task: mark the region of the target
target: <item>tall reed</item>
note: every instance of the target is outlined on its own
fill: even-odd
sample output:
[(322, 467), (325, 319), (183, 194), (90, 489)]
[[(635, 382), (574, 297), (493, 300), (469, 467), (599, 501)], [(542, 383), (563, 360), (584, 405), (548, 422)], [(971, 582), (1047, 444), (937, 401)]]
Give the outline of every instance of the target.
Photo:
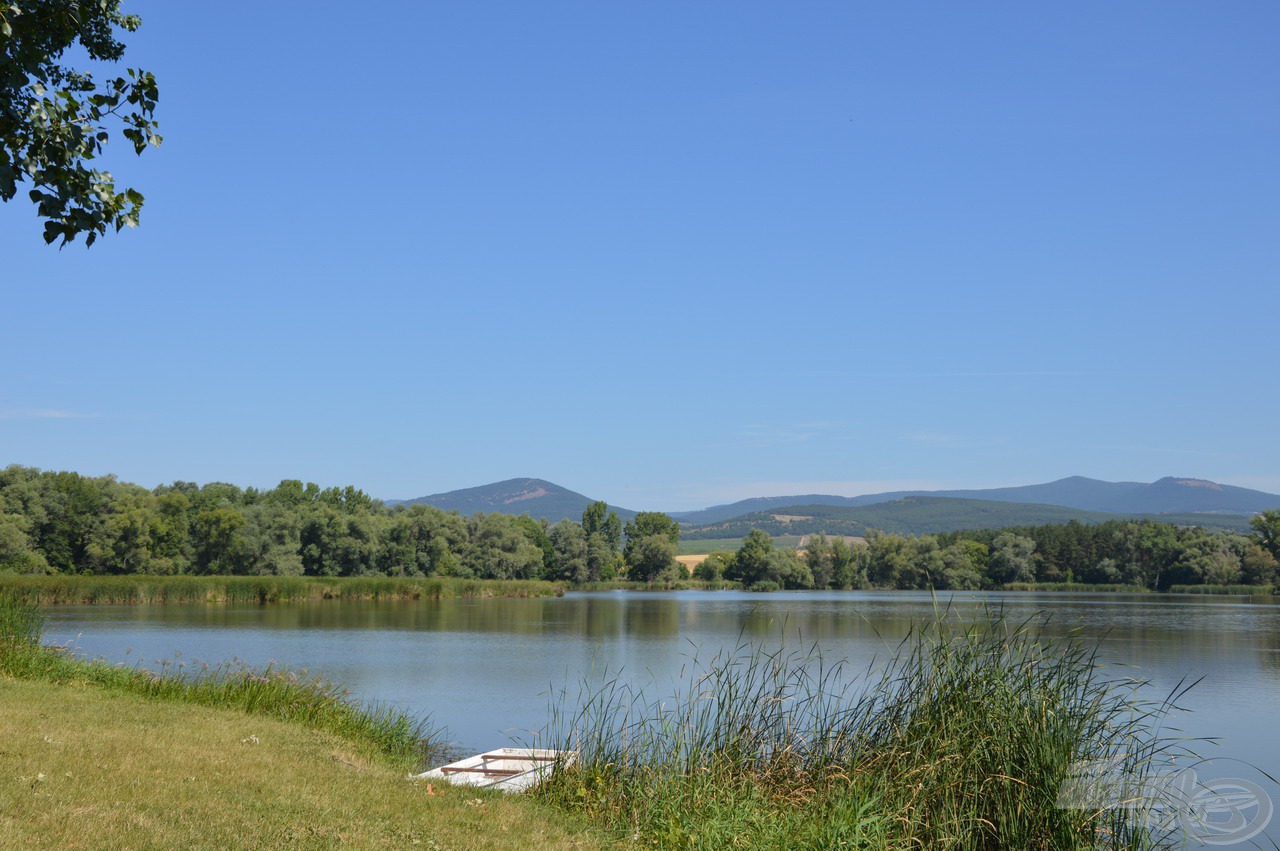
[(120, 576), (68, 575), (32, 576), (0, 576), (0, 590), (19, 594), (31, 601), (45, 605), (203, 603), (267, 603), (324, 599), (432, 599), (494, 597), (539, 597), (564, 595), (564, 585), (532, 580), (480, 580), (451, 577), (403, 577), (172, 576), (124, 575)]
[(552, 745), (580, 754), (574, 765), (562, 767), (538, 794), (557, 806), (587, 814), (622, 834), (671, 848), (828, 848), (832, 847), (1053, 848), (1143, 847), (1159, 844), (1129, 810), (1090, 812), (1054, 806), (1061, 786), (1074, 762), (1114, 758), (1130, 778), (1142, 778), (1164, 746), (1157, 725), (1170, 704), (1143, 702), (1132, 679), (1109, 678), (1092, 650), (1073, 640), (1052, 641), (1038, 622), (1012, 623), (996, 611), (986, 620), (966, 624), (947, 614), (911, 634), (884, 666), (852, 679), (840, 664), (829, 664), (815, 648), (802, 652), (744, 644), (703, 664), (696, 659), (674, 695), (664, 700), (615, 678), (603, 687), (586, 689), (572, 712), (564, 700), (553, 710)]
[(1001, 591), (1024, 592), (1061, 592), (1102, 593), (1106, 592), (1119, 593), (1150, 593), (1151, 589), (1140, 585), (1116, 583), (1043, 582), (1015, 582), (1005, 584), (994, 590)]
[(1228, 595), (1241, 596), (1268, 596), (1275, 595), (1279, 589), (1268, 585), (1173, 585), (1167, 590), (1173, 594)]

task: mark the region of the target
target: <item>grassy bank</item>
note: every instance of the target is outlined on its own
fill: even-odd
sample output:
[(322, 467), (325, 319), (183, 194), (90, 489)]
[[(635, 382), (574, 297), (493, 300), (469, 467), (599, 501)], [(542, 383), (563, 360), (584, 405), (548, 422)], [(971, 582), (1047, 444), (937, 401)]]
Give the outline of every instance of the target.
[(705, 849), (732, 847), (810, 849), (841, 847), (995, 849), (1077, 849), (1153, 847), (1159, 843), (1124, 810), (1089, 811), (1058, 808), (1055, 799), (1073, 761), (1116, 758), (1133, 777), (1144, 774), (1161, 746), (1152, 728), (1166, 707), (1139, 702), (1132, 682), (1107, 679), (1092, 652), (1073, 642), (1055, 643), (1029, 625), (1011, 624), (996, 616), (988, 623), (963, 625), (946, 618), (906, 640), (882, 672), (849, 688), (842, 672), (814, 656), (745, 648), (697, 665), (675, 697), (635, 693), (619, 682), (587, 693), (579, 708), (565, 708), (557, 719), (558, 746), (580, 749), (581, 759), (538, 792), (544, 800), (659, 847)]
[(151, 576), (137, 575), (115, 576), (78, 575), (32, 576), (0, 575), (0, 594), (8, 592), (42, 605), (201, 603), (266, 603), (326, 599), (424, 599), (561, 596), (565, 590), (563, 584), (529, 580), (479, 580), (448, 577), (410, 578), (374, 577), (341, 577)]
[(444, 744), (425, 722), (384, 707), (364, 706), (352, 702), (341, 685), (275, 667), (255, 668), (241, 664), (168, 668), (164, 674), (77, 658), (60, 649), (40, 644), (44, 619), (37, 605), (8, 592), (0, 592), (0, 677), (39, 682), (87, 686), (153, 700), (236, 710), (264, 716), (341, 736), (399, 763), (406, 769), (419, 766)]
[(0, 737), (5, 750), (0, 781), (0, 847), (16, 849), (362, 849), (411, 848), (489, 851), (599, 848), (604, 844), (578, 821), (524, 800), (408, 780), (406, 773), (340, 736), (317, 732), (288, 722), (217, 708), (155, 700), (84, 685), (0, 679)]
[(523, 800), (407, 780), (408, 771), (420, 768), (436, 742), (428, 726), (397, 712), (354, 704), (339, 686), (280, 670), (233, 667), (165, 676), (76, 659), (40, 644), (41, 616), (35, 605), (0, 593), (0, 741), (4, 741), (4, 772), (0, 774), (0, 848), (375, 848), (415, 846), (452, 849), (595, 848), (602, 842), (578, 820)]

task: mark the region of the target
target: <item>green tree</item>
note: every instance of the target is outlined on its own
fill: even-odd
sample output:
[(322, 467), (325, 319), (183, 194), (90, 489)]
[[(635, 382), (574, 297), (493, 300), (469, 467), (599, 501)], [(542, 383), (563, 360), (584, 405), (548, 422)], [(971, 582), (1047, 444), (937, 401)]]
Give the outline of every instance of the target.
[(27, 531), (30, 522), (23, 516), (9, 515), (0, 510), (0, 573), (39, 574), (50, 572), (50, 568), (42, 555), (33, 549)]
[(587, 537), (588, 580), (593, 581), (610, 580), (615, 578), (621, 565), (620, 556), (617, 551), (616, 542), (612, 547), (606, 534), (598, 532)]
[(628, 577), (636, 581), (649, 582), (680, 578), (684, 570), (675, 558), (676, 548), (668, 536), (660, 534), (652, 534), (639, 538), (628, 538)]
[(828, 587), (834, 578), (835, 573), (834, 562), (834, 544), (821, 534), (810, 538), (805, 551), (805, 561), (811, 572), (814, 587), (819, 589)]
[(473, 515), (466, 520), (470, 543), (464, 556), (464, 564), (474, 576), (487, 579), (535, 579), (541, 577), (544, 563), (543, 551), (529, 539), (525, 529), (511, 516), (494, 513)]
[(694, 568), (693, 573), (694, 578), (709, 582), (719, 582), (725, 578), (727, 572), (733, 565), (734, 553), (726, 551), (715, 551), (710, 554)]
[(583, 526), (566, 519), (552, 526), (549, 532), (549, 539), (553, 547), (554, 560), (550, 577), (573, 583), (581, 583), (590, 579), (589, 548), (588, 538)]
[(798, 558), (794, 550), (788, 548), (780, 549), (775, 547), (773, 539), (763, 530), (753, 529), (745, 538), (725, 573), (725, 577), (742, 583), (749, 588), (773, 587), (808, 588), (813, 586), (813, 575), (809, 567)]
[(29, 194), (44, 222), (44, 241), (66, 244), (84, 232), (88, 246), (109, 228), (136, 227), (144, 197), (132, 187), (118, 192), (112, 175), (91, 165), (103, 152), (116, 125), (137, 153), (162, 142), (153, 116), (159, 93), (152, 73), (128, 68), (127, 75), (99, 84), (90, 73), (74, 69), (60, 62), (66, 52), (74, 47), (94, 62), (117, 62), (126, 50), (117, 34), (137, 30), (140, 18), (120, 12), (120, 0), (8, 0), (0, 4), (0, 200), (11, 201), (21, 184), (30, 184)]
[(903, 582), (911, 582), (914, 576), (913, 561), (913, 548), (909, 539), (895, 534), (869, 533), (867, 538), (868, 556), (867, 574), (871, 585), (878, 588), (912, 587), (908, 584), (904, 587)]
[(943, 572), (943, 583), (940, 587), (953, 590), (976, 590), (982, 587), (987, 568), (988, 556), (988, 547), (980, 542), (969, 540), (959, 540), (942, 550)]
[(622, 525), (616, 511), (609, 511), (607, 503), (599, 500), (589, 505), (584, 511), (582, 518), (582, 526), (588, 536), (598, 534), (602, 535), (611, 552), (616, 553), (620, 546), (622, 530)]
[(627, 541), (623, 552), (628, 565), (632, 564), (632, 550), (641, 539), (651, 536), (661, 536), (667, 538), (673, 546), (679, 542), (680, 532), (679, 524), (666, 514), (659, 512), (639, 512), (634, 519), (626, 523), (624, 531)]
[(220, 507), (204, 509), (197, 514), (191, 527), (197, 572), (204, 574), (227, 574), (236, 572), (233, 557), (233, 548), (237, 531), (245, 524), (245, 517), (234, 508)]
[(1277, 579), (1277, 574), (1280, 570), (1280, 565), (1271, 553), (1258, 544), (1251, 542), (1245, 546), (1241, 556), (1241, 581), (1247, 584), (1264, 585), (1274, 585)]
[(869, 550), (865, 543), (857, 542), (851, 544), (842, 538), (835, 538), (831, 544), (832, 575), (831, 584), (838, 588), (864, 588), (868, 585), (867, 570), (869, 555)]
[(1256, 515), (1251, 519), (1250, 524), (1254, 530), (1259, 544), (1271, 554), (1276, 560), (1280, 562), (1280, 510), (1269, 510)]
[(1037, 562), (1035, 541), (1030, 538), (1009, 533), (1004, 533), (997, 537), (993, 544), (989, 560), (988, 575), (993, 583), (999, 585), (1016, 582), (1031, 582), (1035, 580)]

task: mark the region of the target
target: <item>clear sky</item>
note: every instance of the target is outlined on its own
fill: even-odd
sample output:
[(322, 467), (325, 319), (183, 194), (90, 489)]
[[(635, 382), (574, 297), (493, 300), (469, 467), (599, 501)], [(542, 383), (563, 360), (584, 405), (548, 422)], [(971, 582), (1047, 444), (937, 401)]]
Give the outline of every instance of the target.
[(538, 476), (628, 508), (680, 510), (759, 495), (1025, 484), (1078, 474), (1118, 481), (1189, 475), (1280, 492), (1280, 341), (1280, 4), (1265, 2), (888, 3), (224, 2), (125, 2), (144, 19), (125, 59), (158, 75), (163, 147), (138, 159), (118, 141), (106, 164), (147, 196), (141, 227), (95, 245), (49, 249), (25, 192), (0, 210), (0, 462), (117, 476), (149, 486), (178, 479), (269, 486), (285, 477), (361, 487), (378, 498), (406, 498), (520, 476)]

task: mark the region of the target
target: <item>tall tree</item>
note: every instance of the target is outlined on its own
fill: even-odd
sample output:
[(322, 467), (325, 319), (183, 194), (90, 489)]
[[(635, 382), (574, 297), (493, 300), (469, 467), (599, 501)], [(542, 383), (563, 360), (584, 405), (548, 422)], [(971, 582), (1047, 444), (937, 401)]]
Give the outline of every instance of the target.
[(622, 524), (616, 512), (608, 510), (608, 505), (603, 501), (597, 501), (590, 504), (583, 512), (582, 523), (584, 530), (588, 536), (600, 534), (608, 545), (611, 553), (616, 553), (619, 549), (622, 530)]
[(1256, 533), (1259, 544), (1270, 553), (1275, 559), (1280, 560), (1280, 510), (1269, 510), (1256, 515), (1251, 519), (1250, 524)]
[(64, 54), (75, 46), (94, 62), (117, 62), (126, 50), (117, 33), (136, 31), (141, 19), (120, 12), (120, 0), (8, 0), (0, 4), (0, 200), (11, 201), (21, 184), (30, 184), (29, 196), (44, 220), (44, 242), (66, 244), (83, 232), (88, 246), (108, 230), (137, 225), (144, 198), (135, 188), (118, 191), (112, 174), (91, 165), (103, 152), (115, 126), (139, 155), (148, 145), (159, 146), (162, 140), (153, 116), (159, 93), (152, 73), (129, 68), (126, 75), (99, 84), (89, 72), (77, 70), (60, 62)]
[(673, 546), (679, 542), (680, 528), (678, 523), (665, 513), (657, 512), (639, 512), (634, 519), (626, 523), (624, 533), (627, 539), (624, 552), (628, 564), (632, 564), (632, 552), (639, 541), (646, 537), (657, 536), (666, 538)]

